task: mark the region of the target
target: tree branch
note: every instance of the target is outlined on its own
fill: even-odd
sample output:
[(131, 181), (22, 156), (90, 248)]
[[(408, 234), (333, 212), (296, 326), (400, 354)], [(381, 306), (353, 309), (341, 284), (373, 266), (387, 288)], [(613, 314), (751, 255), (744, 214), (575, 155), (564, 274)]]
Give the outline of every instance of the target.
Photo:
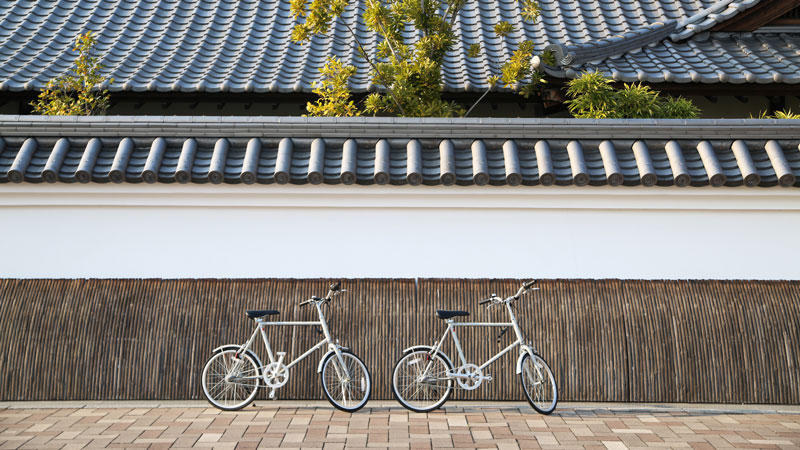
[(462, 117), (467, 117), (473, 110), (485, 97), (491, 90), (493, 86), (491, 84), (484, 93), (479, 97)]
[(391, 96), (394, 102), (400, 111), (402, 115), (406, 115), (404, 109), (396, 96), (396, 95), (389, 85), (387, 84), (385, 79), (371, 59), (352, 28), (350, 26), (344, 19), (342, 22), (349, 31), (353, 37), (356, 44), (359, 48), (361, 52), (365, 59), (375, 72), (382, 81), (384, 86), (387, 90)]

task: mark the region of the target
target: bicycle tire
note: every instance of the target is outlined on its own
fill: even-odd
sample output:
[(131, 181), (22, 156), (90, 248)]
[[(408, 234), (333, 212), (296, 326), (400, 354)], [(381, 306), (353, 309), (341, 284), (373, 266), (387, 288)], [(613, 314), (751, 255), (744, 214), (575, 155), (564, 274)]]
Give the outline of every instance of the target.
[[(398, 388), (399, 370), (404, 368), (403, 364), (407, 366), (412, 364), (413, 358), (420, 358), (428, 362), (429, 353), (425, 350), (414, 350), (403, 355), (397, 362), (394, 367), (392, 374), (392, 392), (396, 400), (405, 408), (415, 412), (428, 412), (441, 407), (445, 404), (451, 395), (453, 390), (453, 380), (448, 378), (446, 390), (439, 400), (428, 406), (422, 407), (412, 405), (408, 401), (399, 391), (404, 391), (408, 388)], [(452, 365), (438, 352), (429, 358), (440, 362), (446, 371), (453, 371)]]
[[(555, 410), (558, 399), (558, 391), (554, 376), (548, 364), (540, 355), (525, 353), (521, 362), (520, 382), (526, 397), (530, 405), (540, 414), (549, 415)], [(549, 390), (553, 400), (545, 401), (540, 400), (545, 393), (545, 389)], [(551, 389), (546, 388), (547, 384), (552, 385)]]
[[(327, 379), (328, 375), (334, 376), (330, 371), (330, 364), (338, 362), (336, 358), (336, 352), (329, 353), (322, 364), (322, 370), (320, 374), (323, 389), (322, 389), (328, 401), (336, 408), (342, 411), (353, 413), (364, 407), (368, 401), (371, 394), (371, 378), (366, 366), (360, 358), (350, 351), (345, 350), (341, 350), (343, 359), (348, 359), (352, 358), (354, 364), (350, 367), (359, 369), (363, 372), (362, 378), (356, 385), (355, 390), (349, 392), (357, 392), (360, 390), (365, 394), (354, 406), (348, 406), (343, 404), (338, 400), (334, 399), (329, 390)], [(343, 401), (345, 401), (343, 392)], [(348, 389), (345, 385), (344, 389)], [(351, 384), (348, 381), (347, 385)]]
[[(251, 403), (257, 394), (260, 386), (260, 371), (255, 359), (245, 352), (238, 357), (247, 367), (242, 373), (249, 374), (246, 376), (255, 376), (252, 383), (233, 383), (226, 379), (230, 372), (223, 374), (214, 370), (226, 370), (230, 366), (225, 363), (225, 357), (230, 358), (230, 362), (235, 362), (234, 357), (238, 351), (233, 349), (223, 349), (213, 354), (206, 363), (203, 370), (201, 380), (203, 392), (207, 400), (216, 408), (227, 411), (234, 411), (242, 409)], [(232, 392), (233, 402), (228, 402), (224, 399)], [(241, 401), (236, 401), (238, 392), (244, 394)], [(219, 396), (224, 397), (219, 400)]]

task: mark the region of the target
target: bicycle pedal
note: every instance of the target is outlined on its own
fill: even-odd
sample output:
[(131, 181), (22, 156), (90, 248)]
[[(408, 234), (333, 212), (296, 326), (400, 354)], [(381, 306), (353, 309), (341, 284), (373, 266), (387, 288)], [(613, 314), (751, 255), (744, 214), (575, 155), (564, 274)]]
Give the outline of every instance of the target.
[(269, 394), (269, 398), (273, 400), (276, 400), (275, 389), (271, 389)]

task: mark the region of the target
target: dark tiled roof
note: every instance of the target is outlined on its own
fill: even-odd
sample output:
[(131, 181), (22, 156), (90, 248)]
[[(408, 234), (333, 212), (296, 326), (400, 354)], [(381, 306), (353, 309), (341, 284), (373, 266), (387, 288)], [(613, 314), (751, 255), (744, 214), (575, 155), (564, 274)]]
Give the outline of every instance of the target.
[(652, 120), (500, 119), (394, 119), (368, 118), (343, 119), (200, 117), (74, 117), (0, 116), (0, 182), (262, 183), (333, 184), (489, 185), (734, 186), (800, 186), (800, 126), (794, 121), (756, 120)]
[[(0, 9), (0, 89), (16, 91), (41, 89), (47, 81), (69, 70), (76, 56), (68, 51), (77, 35), (91, 29), (98, 34), (97, 52), (106, 68), (105, 74), (114, 79), (111, 91), (310, 92), (328, 55), (336, 55), (355, 65), (359, 72), (351, 79), (353, 90), (362, 91), (372, 88), (366, 63), (359, 59), (344, 25), (335, 28), (336, 38), (315, 38), (310, 45), (298, 45), (289, 40), (293, 22), (289, 12), (289, 0), (143, 0), (139, 1), (67, 0), (58, 1), (15, 1)], [(800, 65), (800, 57), (791, 46), (797, 44), (797, 35), (765, 39), (760, 48), (750, 47), (758, 55), (762, 70), (749, 69), (752, 63), (735, 50), (730, 37), (718, 38), (725, 50), (719, 51), (716, 38), (676, 44), (758, 3), (760, 0), (539, 0), (543, 12), (534, 25), (520, 22), (517, 0), (481, 0), (467, 3), (456, 23), (460, 38), (456, 49), (447, 56), (442, 70), (446, 90), (457, 91), (484, 89), (487, 76), (498, 73), (500, 63), (508, 58), (512, 48), (490, 31), (499, 20), (513, 21), (523, 30), (508, 37), (513, 44), (529, 38), (541, 51), (549, 45), (559, 45), (579, 63), (592, 59), (594, 64), (613, 57), (609, 63), (592, 66), (627, 79), (631, 72), (643, 71), (654, 80), (652, 64), (686, 59), (691, 62), (685, 67), (679, 64), (666, 64), (675, 81), (691, 82), (690, 70), (698, 71), (699, 64), (691, 61), (708, 59), (728, 74), (750, 71), (755, 82), (773, 82), (772, 72), (784, 73), (786, 65)], [(376, 45), (356, 11), (363, 11), (366, 0), (355, 1), (345, 15), (373, 52)], [(467, 58), (467, 50), (472, 43), (481, 43), (486, 53), (478, 58)], [(782, 82), (796, 82), (796, 77), (783, 75)], [(636, 56), (643, 47), (647, 57)], [(557, 68), (550, 71), (554, 74), (566, 74)], [(573, 69), (580, 70), (587, 67), (578, 63)]]
[(668, 39), (604, 59), (573, 64), (562, 70), (548, 68), (547, 72), (552, 75), (572, 78), (582, 71), (599, 70), (619, 81), (631, 82), (636, 81), (690, 83), (781, 83), (794, 84), (800, 82), (800, 34), (758, 33), (703, 33), (686, 41), (676, 42)]

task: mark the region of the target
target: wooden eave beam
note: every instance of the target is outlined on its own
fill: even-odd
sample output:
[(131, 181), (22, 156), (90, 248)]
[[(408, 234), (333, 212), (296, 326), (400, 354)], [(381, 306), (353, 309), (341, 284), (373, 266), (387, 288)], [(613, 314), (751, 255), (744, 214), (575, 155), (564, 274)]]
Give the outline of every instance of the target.
[(711, 31), (744, 32), (748, 32), (753, 31), (772, 22), (796, 7), (800, 6), (800, 0), (766, 0), (753, 7), (711, 28)]

